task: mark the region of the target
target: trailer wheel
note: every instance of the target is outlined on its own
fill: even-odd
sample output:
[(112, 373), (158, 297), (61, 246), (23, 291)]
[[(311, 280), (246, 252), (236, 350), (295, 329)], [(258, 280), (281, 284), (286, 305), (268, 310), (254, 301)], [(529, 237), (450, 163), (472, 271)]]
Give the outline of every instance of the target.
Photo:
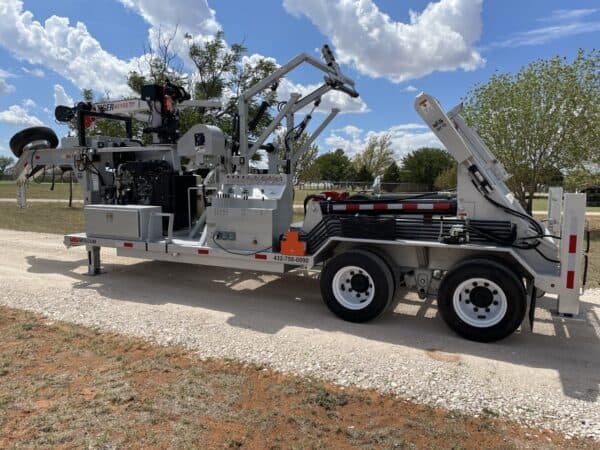
[(369, 251), (361, 250), (352, 250), (337, 255), (326, 264), (322, 272), (320, 281), (322, 297), (328, 308), (336, 315), (344, 320), (355, 322), (365, 322), (375, 318), (385, 311), (393, 298), (394, 290), (394, 285), (392, 273), (383, 259)]
[(458, 334), (470, 340), (481, 342), (490, 342), (502, 339), (513, 333), (522, 323), (526, 310), (526, 295), (524, 287), (517, 275), (501, 263), (485, 259), (474, 259), (460, 263), (451, 269), (442, 281), (438, 293), (438, 306), (441, 316), (448, 326)]

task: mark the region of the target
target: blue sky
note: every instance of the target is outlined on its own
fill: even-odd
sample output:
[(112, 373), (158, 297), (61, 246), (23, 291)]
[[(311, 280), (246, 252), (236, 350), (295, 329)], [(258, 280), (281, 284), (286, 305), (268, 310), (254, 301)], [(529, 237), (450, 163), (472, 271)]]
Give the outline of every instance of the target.
[[(151, 42), (159, 29), (167, 32), (178, 26), (179, 36), (174, 44), (184, 48), (183, 34), (188, 32), (201, 41), (223, 28), (228, 43), (244, 42), (250, 55), (269, 56), (282, 64), (300, 52), (313, 53), (324, 43), (330, 44), (347, 74), (355, 80), (362, 99), (355, 102), (336, 94), (323, 103), (323, 107), (338, 106), (347, 111), (339, 115), (318, 141), (322, 153), (340, 146), (352, 154), (360, 149), (369, 135), (390, 131), (398, 159), (408, 151), (423, 145), (437, 145), (434, 136), (421, 123), (412, 106), (414, 95), (423, 90), (435, 95), (447, 109), (455, 105), (476, 82), (485, 82), (494, 71), (513, 72), (534, 59), (560, 55), (572, 58), (579, 47), (590, 51), (600, 40), (600, 1), (556, 0), (441, 0), (437, 1), (409, 0), (263, 0), (259, 1), (165, 0), (1, 0), (0, 5), (0, 155), (10, 155), (7, 142), (14, 133), (28, 126), (44, 124), (64, 135), (65, 129), (54, 122), (53, 111), (56, 103), (65, 103), (77, 99), (82, 88), (92, 88), (99, 94), (109, 91), (113, 99), (126, 94), (125, 77), (130, 68), (137, 68), (144, 46)], [(303, 90), (321, 80), (320, 74), (306, 70), (293, 75), (280, 94)]]

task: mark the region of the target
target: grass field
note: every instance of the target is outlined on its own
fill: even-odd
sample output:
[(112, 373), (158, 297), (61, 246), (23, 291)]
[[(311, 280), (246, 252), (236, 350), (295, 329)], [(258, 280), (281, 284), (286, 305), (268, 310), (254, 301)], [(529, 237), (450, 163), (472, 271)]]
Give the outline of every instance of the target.
[[(69, 187), (68, 183), (56, 183), (54, 190), (50, 190), (51, 184), (49, 183), (35, 183), (33, 182), (28, 184), (27, 193), (27, 197), (31, 199), (43, 199), (64, 200), (68, 200), (69, 194)], [(16, 198), (16, 186), (14, 182), (10, 181), (0, 181), (0, 198)], [(83, 199), (80, 187), (78, 183), (73, 183), (73, 198), (79, 200)]]
[(260, 366), (246, 365), (231, 361), (201, 361), (183, 348), (157, 346), (141, 340), (102, 332), (66, 323), (52, 321), (37, 315), (0, 306), (0, 448), (249, 448), (253, 449), (302, 448), (453, 448), (458, 449), (503, 448), (594, 448), (594, 442), (583, 440), (566, 440), (556, 433), (523, 427), (500, 419), (493, 410), (476, 417), (404, 401), (366, 390), (336, 387), (316, 380), (279, 374)]
[[(28, 185), (27, 196), (30, 199), (41, 199), (64, 200), (68, 200), (69, 191), (69, 187), (67, 183), (56, 183), (54, 189), (50, 191), (51, 183), (31, 183)], [(15, 198), (16, 194), (16, 188), (14, 182), (8, 181), (0, 181), (0, 198)], [(299, 205), (303, 204), (304, 199), (309, 195), (314, 194), (319, 194), (322, 190), (295, 190), (294, 203)], [(547, 211), (547, 198), (535, 198), (533, 206), (534, 211)], [(78, 183), (73, 183), (73, 198), (81, 201), (82, 197), (81, 189)], [(593, 212), (600, 212), (600, 207), (589, 207), (586, 211)]]

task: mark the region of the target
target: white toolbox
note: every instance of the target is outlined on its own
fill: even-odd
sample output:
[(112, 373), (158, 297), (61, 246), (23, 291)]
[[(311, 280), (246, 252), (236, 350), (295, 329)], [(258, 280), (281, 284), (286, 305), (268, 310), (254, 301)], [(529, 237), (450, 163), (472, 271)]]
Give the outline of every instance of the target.
[(162, 238), (162, 218), (154, 214), (161, 213), (161, 206), (133, 205), (85, 205), (84, 210), (86, 229), (86, 234), (88, 237), (107, 238), (126, 240), (149, 241), (158, 240)]

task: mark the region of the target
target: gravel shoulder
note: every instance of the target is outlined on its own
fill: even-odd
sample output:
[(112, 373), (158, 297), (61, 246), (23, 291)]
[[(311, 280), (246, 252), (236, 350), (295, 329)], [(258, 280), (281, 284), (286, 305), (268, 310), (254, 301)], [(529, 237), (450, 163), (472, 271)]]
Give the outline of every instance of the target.
[(150, 339), (161, 343), (182, 344), (204, 357), (232, 358), (271, 366), (278, 370), (323, 378), (339, 384), (373, 388), (397, 394), (403, 398), (473, 414), (490, 413), (574, 435), (600, 439), (600, 290), (589, 290), (584, 297), (582, 321), (568, 321), (552, 318), (548, 311), (556, 301), (549, 298), (541, 300), (535, 315), (539, 318), (533, 333), (527, 328), (498, 344), (476, 344), (454, 336), (437, 316), (435, 301), (423, 301), (401, 292), (396, 296), (399, 302), (394, 311), (370, 324), (352, 324), (341, 321), (331, 315), (321, 301), (315, 274), (292, 273), (281, 276), (115, 257), (114, 250), (103, 250), (103, 259), (106, 273), (98, 277), (86, 277), (86, 258), (83, 249), (65, 250), (61, 236), (0, 230), (0, 304), (41, 313), (53, 318)]

